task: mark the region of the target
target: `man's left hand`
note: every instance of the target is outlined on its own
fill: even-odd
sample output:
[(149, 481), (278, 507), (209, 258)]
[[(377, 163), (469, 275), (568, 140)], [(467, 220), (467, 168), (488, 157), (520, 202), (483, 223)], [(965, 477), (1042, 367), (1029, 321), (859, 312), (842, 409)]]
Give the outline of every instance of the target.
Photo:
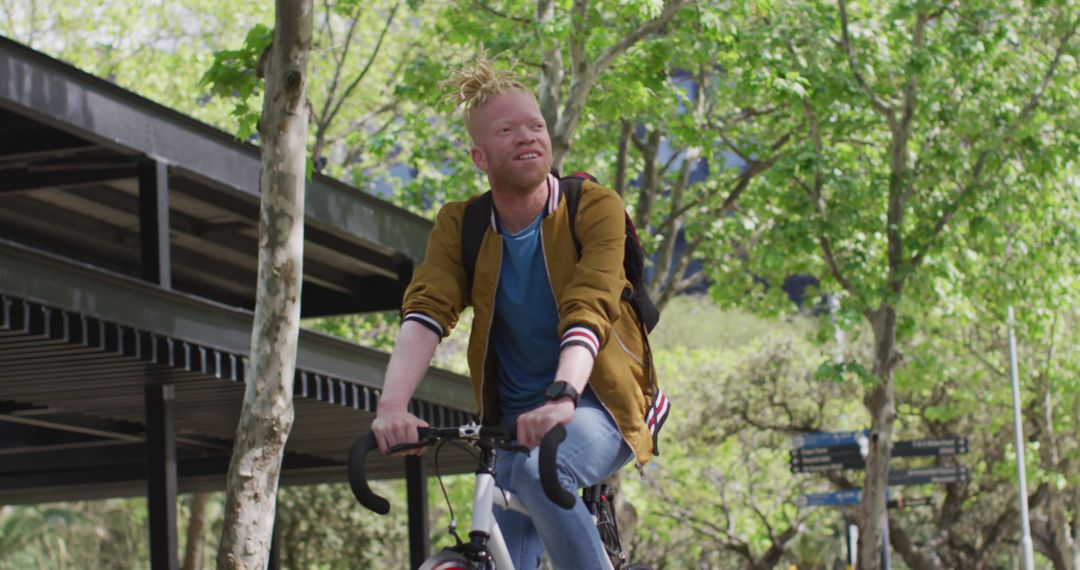
[(549, 401), (537, 408), (520, 416), (517, 421), (517, 444), (530, 448), (538, 447), (544, 436), (557, 424), (567, 424), (572, 420), (575, 409), (573, 402), (568, 398), (563, 398), (553, 401)]

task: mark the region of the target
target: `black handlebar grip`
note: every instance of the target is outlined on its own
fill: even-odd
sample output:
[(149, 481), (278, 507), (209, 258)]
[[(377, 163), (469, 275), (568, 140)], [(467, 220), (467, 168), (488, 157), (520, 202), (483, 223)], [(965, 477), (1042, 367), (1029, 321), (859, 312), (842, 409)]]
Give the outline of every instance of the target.
[(367, 454), (371, 451), (379, 449), (373, 433), (368, 433), (359, 437), (353, 444), (350, 449), (347, 462), (347, 473), (352, 492), (361, 505), (377, 514), (384, 515), (388, 514), (390, 510), (390, 504), (386, 499), (375, 494), (369, 487), (365, 467)]
[(557, 424), (543, 438), (540, 445), (539, 466), (540, 481), (543, 491), (550, 500), (561, 508), (569, 510), (576, 504), (576, 496), (569, 492), (559, 484), (557, 472), (557, 452), (559, 444), (566, 439), (566, 428), (561, 424)]

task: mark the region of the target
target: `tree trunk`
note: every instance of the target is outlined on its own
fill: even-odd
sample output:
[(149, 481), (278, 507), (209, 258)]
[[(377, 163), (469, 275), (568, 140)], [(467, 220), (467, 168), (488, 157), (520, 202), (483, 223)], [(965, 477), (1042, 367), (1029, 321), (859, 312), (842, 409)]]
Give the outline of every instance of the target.
[(636, 209), (634, 223), (638, 232), (648, 234), (653, 206), (659, 192), (660, 178), (659, 151), (662, 135), (659, 130), (650, 132), (644, 142), (634, 135), (632, 139), (642, 157), (644, 163), (641, 177), (638, 202)]
[(188, 523), (183, 570), (200, 570), (202, 566), (202, 554), (205, 543), (206, 519), (206, 508), (208, 504), (210, 494), (206, 492), (199, 492), (191, 495), (190, 517)]
[[(1068, 501), (1074, 490), (1071, 484), (1063, 488), (1050, 486), (1046, 510), (1050, 536), (1050, 549), (1043, 552), (1053, 563), (1056, 570), (1080, 570), (1080, 549), (1075, 540), (1075, 522), (1070, 521)], [(1055, 423), (1055, 396), (1051, 376), (1048, 370), (1038, 374), (1039, 386), (1039, 400), (1042, 404), (1041, 415), (1036, 416), (1041, 424), (1039, 443), (1040, 462), (1043, 469), (1050, 473), (1070, 473), (1070, 462), (1061, 454)], [(1052, 343), (1047, 355), (1046, 368), (1049, 368), (1055, 352)]]
[(304, 199), (309, 107), (306, 100), (307, 61), (312, 39), (312, 0), (278, 0), (276, 4), (276, 26), (266, 75), (267, 81), (259, 130), (262, 145), (260, 185), (261, 191), (257, 296), (249, 361), (245, 376), (246, 389), (228, 474), (225, 515), (217, 564), (218, 569), (262, 569), (267, 567), (274, 520), (278, 482), (285, 444), (294, 419), (292, 392), (299, 326), (302, 267)]
[(862, 570), (868, 570), (880, 567), (883, 520), (886, 510), (886, 493), (891, 455), (893, 427), (896, 415), (894, 395), (894, 370), (899, 357), (895, 350), (896, 308), (888, 304), (884, 304), (869, 316), (874, 329), (875, 350), (875, 362), (872, 374), (878, 381), (865, 396), (864, 401), (871, 416), (871, 431), (869, 437), (869, 453), (867, 458), (862, 500), (859, 510), (860, 530), (858, 548), (859, 556), (858, 567)]
[(617, 149), (617, 155), (613, 188), (621, 197), (625, 196), (627, 181), (628, 158), (631, 136), (633, 133), (633, 126), (631, 122), (622, 118), (620, 136)]

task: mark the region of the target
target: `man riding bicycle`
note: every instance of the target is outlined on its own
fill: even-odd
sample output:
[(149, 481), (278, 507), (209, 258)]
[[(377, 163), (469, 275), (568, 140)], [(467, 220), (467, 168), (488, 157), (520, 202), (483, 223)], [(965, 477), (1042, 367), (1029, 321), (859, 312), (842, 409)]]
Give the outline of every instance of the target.
[[(623, 291), (630, 286), (622, 266), (626, 234), (624, 204), (616, 193), (587, 181), (581, 190), (573, 233), (558, 179), (549, 172), (553, 161), (549, 131), (535, 99), (512, 73), (498, 70), (482, 55), (474, 66), (459, 71), (446, 82), (456, 105), (461, 105), (473, 146), (469, 153), (475, 165), (487, 174), (493, 204), (471, 278), (463, 263), (462, 228), (468, 201), (449, 203), (440, 210), (429, 239), (425, 260), (416, 270), (404, 297), (402, 326), (388, 366), (373, 430), (380, 449), (417, 441), (417, 428), (428, 425), (407, 411), (408, 403), (428, 366), (440, 339), (449, 334), (466, 305), (474, 308), (474, 322), (468, 348), (468, 361), (481, 424), (515, 426), (519, 444), (533, 449), (555, 424), (565, 424), (568, 436), (559, 449), (558, 473), (561, 485), (572, 492), (609, 477), (634, 458), (639, 468), (652, 458), (655, 443), (645, 415), (653, 402), (654, 373), (645, 333)], [(549, 501), (540, 488), (536, 453), (516, 452), (499, 454), (495, 474), (500, 487), (518, 494), (531, 516), (499, 509), (495, 514), (517, 568), (537, 568), (545, 544), (557, 569), (598, 569), (610, 566), (594, 523), (580, 499), (567, 511)]]

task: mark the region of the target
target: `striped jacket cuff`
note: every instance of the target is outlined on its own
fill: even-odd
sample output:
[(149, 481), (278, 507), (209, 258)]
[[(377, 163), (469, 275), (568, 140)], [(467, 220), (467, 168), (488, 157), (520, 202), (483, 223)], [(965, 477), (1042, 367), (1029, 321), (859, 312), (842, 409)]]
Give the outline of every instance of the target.
[(402, 322), (411, 321), (415, 321), (425, 326), (437, 334), (441, 340), (444, 335), (444, 330), (438, 321), (422, 313), (416, 312), (411, 312), (404, 315)]
[(592, 354), (595, 359), (600, 347), (599, 339), (596, 334), (589, 328), (585, 326), (573, 326), (566, 330), (562, 337), (560, 346), (560, 350), (567, 348), (569, 346), (578, 345), (586, 347)]

